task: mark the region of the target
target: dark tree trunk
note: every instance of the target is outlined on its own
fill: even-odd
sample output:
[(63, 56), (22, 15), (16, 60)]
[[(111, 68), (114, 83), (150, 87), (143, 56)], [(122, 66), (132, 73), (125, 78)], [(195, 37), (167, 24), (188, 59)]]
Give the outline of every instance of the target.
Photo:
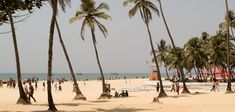
[[(230, 35), (230, 32), (229, 34), (230, 25), (229, 27), (230, 23), (230, 21), (231, 20), (227, 19), (227, 24), (228, 22), (227, 29), (227, 36), (226, 34), (227, 38), (227, 66), (228, 80), (227, 89), (226, 93), (233, 93), (232, 89), (231, 88), (231, 82), (230, 67), (230, 44), (229, 46), (230, 40), (229, 42), (230, 38), (229, 39)], [(228, 14), (228, 9), (229, 11), (228, 6), (228, 2), (229, 1), (225, 0), (226, 10), (227, 16)]]
[(16, 64), (17, 74), (17, 79), (18, 83), (19, 91), (20, 96), (17, 102), (17, 104), (30, 104), (30, 103), (23, 89), (22, 83), (21, 80), (21, 75), (20, 62), (18, 49), (16, 35), (14, 24), (13, 17), (12, 19), (12, 14), (10, 13), (8, 13), (8, 18), (9, 16), (11, 28), (13, 41), (14, 45), (15, 55)]
[(187, 87), (185, 81), (185, 76), (183, 70), (183, 68), (180, 68), (181, 75), (182, 77), (183, 89), (181, 93), (190, 93), (190, 92)]
[(55, 107), (51, 91), (51, 87), (52, 75), (52, 67), (53, 51), (53, 43), (54, 29), (56, 20), (57, 6), (57, 0), (51, 0), (52, 9), (53, 11), (52, 15), (50, 28), (49, 41), (48, 56), (48, 71), (47, 84), (48, 100), (48, 104), (49, 106), (48, 111), (52, 111), (53, 112), (57, 111), (56, 107)]
[(156, 53), (155, 55), (155, 50), (153, 44), (152, 38), (148, 23), (146, 21), (145, 23), (148, 31), (149, 39), (150, 43), (152, 52), (154, 57), (154, 61), (156, 65), (157, 72), (159, 76), (158, 79), (159, 77), (160, 87), (160, 92), (158, 96), (158, 98), (165, 97), (167, 97), (167, 95), (164, 90), (163, 85), (162, 79), (161, 78), (161, 74), (157, 60)]
[(100, 99), (105, 98), (109, 98), (112, 96), (108, 93), (107, 89), (109, 88), (106, 88), (104, 75), (103, 72), (101, 64), (100, 64), (98, 52), (96, 45), (96, 42), (94, 29), (91, 28), (92, 38), (95, 51), (97, 62), (100, 72), (101, 76), (102, 86), (102, 94), (100, 95)]
[(182, 92), (185, 93), (190, 93), (187, 88), (186, 84), (185, 83), (185, 79), (183, 78), (185, 78), (184, 74), (183, 69), (180, 64), (180, 59), (179, 61), (180, 57), (178, 53), (177, 53), (173, 38), (172, 37), (169, 29), (164, 15), (162, 7), (161, 0), (158, 0), (159, 2), (161, 14), (165, 25), (167, 31), (170, 39), (173, 46), (174, 51), (176, 56), (177, 56), (177, 63), (179, 70), (180, 68), (181, 74), (181, 75), (183, 83), (184, 87), (183, 85), (184, 88)]
[(75, 100), (86, 100), (86, 97), (84, 96), (79, 88), (76, 77), (75, 78), (75, 73), (74, 73), (72, 65), (68, 54), (66, 48), (64, 44), (64, 42), (62, 38), (62, 37), (58, 23), (57, 19), (56, 22), (56, 26), (58, 33), (59, 39), (65, 55), (67, 61), (70, 71), (71, 74), (74, 82), (74, 87), (75, 87), (74, 89), (76, 93), (76, 95), (74, 99)]

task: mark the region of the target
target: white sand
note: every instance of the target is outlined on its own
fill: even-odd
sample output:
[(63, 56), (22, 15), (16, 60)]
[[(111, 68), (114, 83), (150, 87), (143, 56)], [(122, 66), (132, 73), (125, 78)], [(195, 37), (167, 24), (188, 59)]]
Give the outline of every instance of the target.
[[(143, 86), (148, 79), (134, 79), (130, 80), (108, 80), (107, 82), (111, 84), (111, 88), (115, 88), (116, 90), (125, 89), (129, 89), (129, 97), (114, 98), (108, 99), (103, 100), (97, 99), (101, 93), (101, 81), (87, 81), (85, 86), (83, 81), (79, 81), (79, 85), (82, 92), (87, 97), (87, 101), (76, 101), (72, 100), (76, 93), (72, 93), (72, 82), (70, 81), (62, 84), (63, 92), (55, 92), (53, 86), (53, 94), (54, 102), (56, 106), (59, 111), (91, 111), (98, 112), (96, 111), (105, 112), (234, 112), (235, 102), (235, 94), (224, 94), (225, 90), (226, 84), (221, 84), (221, 92), (210, 92), (210, 83), (193, 83), (187, 84), (192, 94), (188, 95), (178, 95), (173, 92), (169, 92), (169, 87), (171, 83), (165, 82), (166, 86), (165, 90), (166, 90), (169, 97), (160, 99), (160, 103), (152, 103), (153, 98), (158, 95), (153, 86)], [(16, 102), (19, 96), (18, 89), (12, 89), (6, 88), (5, 84), (4, 88), (0, 88), (0, 111), (45, 111), (48, 109), (47, 102), (47, 92), (42, 90), (42, 82), (38, 83), (39, 88), (36, 90), (34, 95), (37, 101), (31, 105), (17, 105)], [(200, 94), (195, 94), (196, 90)], [(113, 89), (112, 95), (114, 91)]]

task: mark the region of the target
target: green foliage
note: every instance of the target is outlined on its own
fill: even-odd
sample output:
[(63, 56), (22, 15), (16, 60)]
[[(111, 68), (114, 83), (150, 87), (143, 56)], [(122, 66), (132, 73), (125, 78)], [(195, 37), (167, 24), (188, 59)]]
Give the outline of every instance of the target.
[(34, 7), (35, 7), (39, 8), (42, 7), (42, 1), (44, 0), (0, 0), (0, 23), (2, 24), (3, 22), (8, 20), (7, 15), (9, 14), (13, 14), (18, 11), (24, 11), (28, 10), (30, 13)]
[[(80, 6), (80, 10), (77, 12), (76, 12), (75, 16), (70, 19), (70, 23), (74, 23), (75, 21), (82, 20), (81, 34), (81, 38), (84, 40), (85, 40), (84, 36), (84, 32), (85, 26), (89, 26), (92, 31), (95, 31), (95, 26), (97, 26), (104, 36), (105, 38), (107, 34), (107, 30), (105, 26), (98, 21), (98, 19), (105, 19), (103, 20), (111, 19), (111, 17), (104, 12), (102, 11), (105, 10), (109, 10), (109, 6), (107, 4), (103, 3), (99, 4), (96, 8), (95, 6), (95, 2), (92, 0), (81, 0), (82, 2), (82, 4)], [(96, 40), (95, 37), (94, 40)]]
[(151, 11), (155, 12), (159, 17), (159, 11), (157, 7), (152, 2), (148, 0), (126, 0), (123, 2), (123, 6), (126, 6), (131, 3), (134, 4), (135, 4), (134, 7), (129, 10), (129, 17), (133, 17), (136, 13), (138, 11), (140, 11), (141, 16), (145, 23), (149, 24), (150, 20), (152, 20), (152, 15)]

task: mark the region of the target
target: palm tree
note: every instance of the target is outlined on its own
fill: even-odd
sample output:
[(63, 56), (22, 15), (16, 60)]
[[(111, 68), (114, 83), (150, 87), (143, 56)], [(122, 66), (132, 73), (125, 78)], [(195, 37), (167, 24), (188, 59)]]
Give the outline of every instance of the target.
[(95, 7), (95, 2), (92, 0), (81, 0), (82, 4), (81, 3), (80, 9), (75, 15), (75, 16), (70, 19), (70, 23), (72, 23), (78, 20), (83, 20), (82, 25), (81, 32), (81, 36), (84, 41), (84, 37), (83, 34), (85, 26), (87, 25), (90, 29), (92, 36), (92, 40), (95, 51), (97, 62), (100, 71), (102, 82), (102, 93), (100, 97), (101, 98), (109, 98), (111, 97), (107, 89), (105, 84), (105, 80), (101, 64), (99, 58), (99, 56), (96, 44), (97, 44), (95, 32), (95, 25), (97, 25), (99, 29), (106, 38), (107, 31), (106, 27), (97, 20), (97, 18), (106, 20), (112, 18), (104, 12), (101, 10), (107, 9), (105, 10), (109, 10), (109, 6), (107, 4), (103, 3), (99, 4), (98, 7)]
[(1, 0), (0, 2), (1, 6), (0, 4), (1, 20), (1, 25), (3, 21), (10, 21), (10, 25), (12, 34), (13, 41), (15, 54), (16, 65), (17, 75), (17, 79), (18, 83), (19, 91), (20, 96), (17, 102), (17, 104), (30, 104), (30, 102), (27, 97), (23, 89), (22, 83), (21, 80), (22, 80), (21, 75), (20, 59), (19, 54), (17, 41), (15, 29), (14, 23), (14, 19), (13, 15), (18, 11), (24, 11), (28, 10), (30, 13), (35, 6), (40, 7), (41, 7), (41, 2), (39, 1), (30, 1), (26, 2), (22, 1), (17, 1)]
[(157, 43), (157, 47), (158, 47), (157, 51), (158, 53), (157, 58), (159, 62), (160, 63), (164, 63), (164, 66), (166, 71), (167, 79), (169, 79), (168, 71), (167, 66), (167, 54), (169, 49), (169, 45), (166, 45), (166, 41), (162, 39), (161, 39), (159, 43)]
[(53, 49), (53, 41), (54, 29), (56, 21), (57, 7), (58, 0), (50, 0), (50, 2), (52, 9), (52, 15), (50, 29), (49, 34), (50, 32), (49, 37), (49, 41), (48, 56), (48, 70), (47, 85), (48, 101), (48, 107), (49, 105), (48, 111), (53, 111), (51, 112), (57, 111), (56, 107), (55, 107), (51, 91), (51, 87), (52, 75), (52, 65)]
[[(235, 38), (234, 35), (233, 29), (235, 29), (235, 15), (233, 11), (231, 10), (229, 10), (225, 17), (225, 20), (229, 19), (230, 23), (229, 24), (230, 30), (233, 38)], [(227, 25), (228, 25), (227, 21), (220, 23), (219, 26), (220, 30), (224, 33), (226, 34), (227, 32)]]
[[(160, 7), (161, 14), (166, 28), (170, 39), (175, 53), (177, 53), (175, 44), (172, 36), (169, 29), (164, 15), (162, 7), (161, 0), (158, 0)], [(190, 93), (188, 89), (187, 88), (185, 81), (185, 76), (183, 71), (183, 67), (179, 65), (180, 62), (179, 57), (180, 59), (179, 54), (176, 54), (177, 58), (177, 61), (178, 65), (177, 63), (178, 67), (176, 68), (180, 69), (180, 73), (182, 78), (183, 84), (183, 89), (182, 93)]]
[(204, 53), (203, 51), (202, 53), (202, 45), (201, 40), (197, 37), (193, 37), (195, 38), (191, 38), (184, 46), (185, 52), (185, 62), (186, 60), (187, 64), (189, 63), (193, 64), (193, 67), (197, 68), (197, 73), (195, 70), (195, 74), (196, 72), (199, 76), (200, 74), (201, 80), (202, 82), (202, 75), (204, 75), (200, 72), (200, 68), (203, 68), (206, 63), (205, 64), (206, 60), (206, 57)]
[[(230, 38), (230, 31), (229, 33), (230, 27), (229, 29), (230, 25), (230, 20), (227, 18), (226, 20), (228, 24), (227, 27), (227, 36), (226, 34), (227, 40), (227, 66), (228, 80), (227, 89), (226, 93), (233, 93), (232, 89), (231, 88), (231, 83), (230, 68), (230, 44), (229, 46), (230, 40), (229, 42)], [(229, 1), (225, 0), (226, 10), (227, 15), (229, 15), (228, 2)]]
[[(68, 53), (64, 44), (64, 41), (63, 41), (59, 25), (57, 19), (56, 22), (56, 27), (58, 34), (60, 42), (66, 58), (70, 71), (72, 78), (74, 82), (74, 90), (76, 93), (76, 97), (75, 95), (74, 100), (86, 100), (86, 97), (84, 96), (79, 88), (76, 77), (75, 78), (75, 74), (70, 60)], [(59, 0), (59, 4), (63, 12), (65, 12), (65, 8), (66, 6), (70, 6), (70, 2), (72, 1), (68, 0)]]
[(130, 9), (129, 13), (129, 17), (133, 17), (139, 9), (142, 18), (146, 26), (148, 32), (151, 49), (151, 53), (152, 51), (154, 58), (153, 56), (156, 65), (156, 69), (158, 74), (159, 74), (160, 90), (160, 92), (157, 98), (154, 98), (154, 100), (159, 98), (162, 97), (166, 97), (167, 95), (164, 90), (163, 87), (163, 83), (162, 83), (160, 71), (159, 66), (157, 61), (157, 57), (155, 53), (155, 50), (153, 45), (152, 36), (150, 31), (149, 24), (152, 18), (152, 14), (151, 11), (153, 11), (157, 13), (159, 16), (159, 11), (155, 5), (151, 2), (148, 0), (125, 0), (123, 4), (125, 6), (126, 6), (130, 3), (134, 3), (136, 5), (131, 9)]
[(75, 87), (74, 89), (76, 93), (76, 95), (74, 99), (75, 100), (81, 100), (79, 99), (83, 100), (86, 100), (86, 98), (82, 93), (78, 86), (77, 80), (75, 76), (75, 73), (74, 73), (72, 65), (69, 57), (68, 53), (64, 44), (64, 42), (61, 35), (60, 29), (58, 23), (57, 19), (56, 21), (56, 26), (58, 33), (60, 42), (62, 47), (67, 61), (70, 71), (70, 72), (72, 76), (72, 78), (74, 82), (74, 87)]

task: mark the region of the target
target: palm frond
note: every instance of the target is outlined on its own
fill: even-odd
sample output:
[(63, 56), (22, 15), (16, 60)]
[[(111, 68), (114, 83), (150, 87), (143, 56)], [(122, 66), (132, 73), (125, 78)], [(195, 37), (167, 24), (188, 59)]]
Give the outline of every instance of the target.
[(96, 10), (100, 10), (104, 9), (109, 10), (110, 9), (108, 5), (105, 3), (101, 3), (96, 9)]
[(100, 21), (95, 20), (96, 23), (99, 28), (106, 39), (107, 32), (108, 32), (105, 26), (99, 22)]
[(89, 27), (93, 30), (95, 30), (95, 23), (93, 18), (87, 18), (87, 23), (88, 21)]
[(136, 0), (126, 0), (123, 2), (123, 6), (126, 6), (130, 3), (134, 3)]
[(86, 17), (85, 13), (86, 14), (87, 13), (83, 11), (79, 11), (75, 14), (76, 15), (69, 20), (70, 23), (74, 23), (75, 21), (80, 20)]
[(59, 4), (63, 12), (65, 12), (65, 10), (66, 6), (67, 6), (71, 7), (71, 3), (70, 5), (71, 1), (72, 0), (59, 0)]
[(85, 27), (87, 24), (87, 20), (85, 18), (82, 24), (81, 31), (82, 32), (80, 32), (82, 40), (85, 40), (84, 35)]
[(151, 3), (153, 2), (146, 1), (146, 2), (149, 6), (149, 9), (153, 10), (158, 16), (160, 16), (160, 12), (159, 11), (155, 4)]
[(100, 13), (94, 13), (93, 15), (96, 17), (101, 18), (107, 20), (107, 19), (111, 19), (111, 16), (108, 15), (103, 12), (98, 12)]
[(136, 4), (129, 12), (129, 17), (132, 17), (136, 14), (137, 10), (141, 8), (141, 3), (140, 2)]

